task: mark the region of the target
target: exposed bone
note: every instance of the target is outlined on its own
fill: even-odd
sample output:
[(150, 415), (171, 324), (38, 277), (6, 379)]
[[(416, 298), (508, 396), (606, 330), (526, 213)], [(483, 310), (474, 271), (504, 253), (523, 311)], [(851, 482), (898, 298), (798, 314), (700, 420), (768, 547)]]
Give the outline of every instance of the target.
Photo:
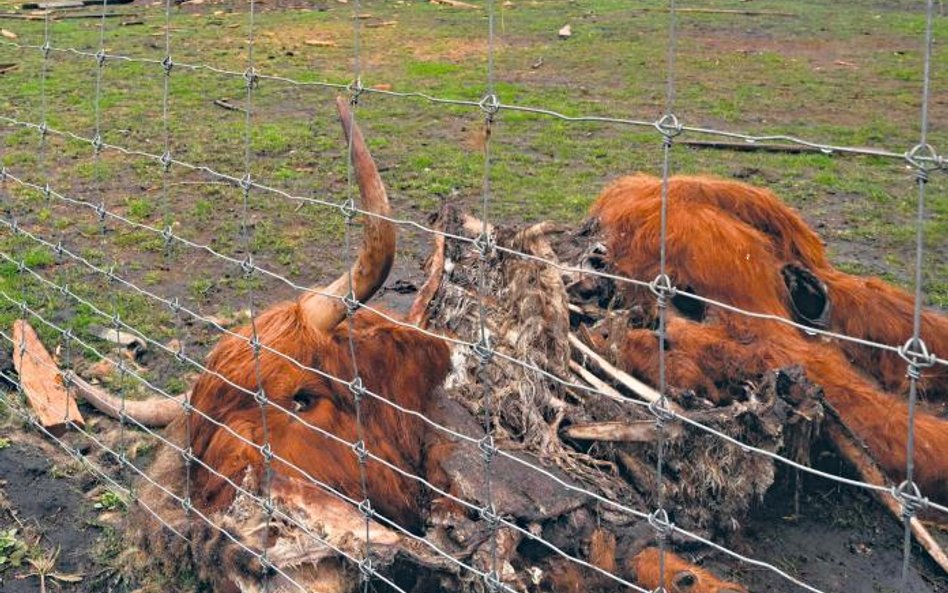
[[(621, 370), (616, 368), (579, 339), (575, 334), (569, 333), (569, 344), (577, 350), (587, 359), (595, 363), (599, 370), (646, 401), (652, 403), (660, 401), (661, 395), (654, 389)], [(667, 402), (673, 410), (678, 407), (671, 402)]]
[[(828, 415), (826, 421), (823, 426), (826, 433), (832, 440), (840, 453), (856, 470), (862, 481), (878, 486), (886, 486), (887, 480), (872, 458), (853, 438), (833, 415)], [(930, 556), (944, 571), (948, 574), (948, 556), (931, 534), (918, 518), (913, 517), (910, 522), (910, 528), (914, 537)], [(883, 505), (901, 523), (901, 511), (899, 503), (886, 493), (875, 491), (876, 496)]]
[[(643, 420), (634, 422), (605, 422), (578, 424), (568, 426), (561, 431), (562, 435), (573, 439), (618, 442), (653, 442), (657, 437), (657, 431), (655, 422), (651, 420)], [(667, 427), (665, 438), (680, 436), (682, 429), (676, 425), (671, 425)]]
[(412, 305), (407, 318), (408, 322), (426, 328), (428, 320), (427, 309), (432, 299), (440, 288), (445, 266), (445, 237), (438, 233), (434, 239), (435, 247), (429, 263), (429, 275)]

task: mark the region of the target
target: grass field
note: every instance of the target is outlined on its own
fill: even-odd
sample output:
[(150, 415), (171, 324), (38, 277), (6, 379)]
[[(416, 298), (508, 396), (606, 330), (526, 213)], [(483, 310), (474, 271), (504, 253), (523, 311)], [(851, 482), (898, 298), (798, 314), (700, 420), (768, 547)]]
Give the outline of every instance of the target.
[[(241, 261), (246, 257), (242, 190), (216, 176), (173, 165), (165, 178), (156, 159), (107, 149), (95, 160), (91, 144), (49, 133), (42, 144), (37, 129), (2, 122), (48, 123), (49, 128), (92, 139), (98, 122), (103, 142), (154, 155), (164, 153), (166, 124), (173, 158), (237, 178), (245, 174), (245, 80), (248, 55), (248, 3), (226, 0), (172, 7), (168, 120), (163, 119), (165, 24), (163, 2), (136, 1), (115, 18), (55, 19), (49, 24), (50, 57), (43, 59), (44, 21), (0, 19), (0, 73), (0, 115), (0, 162), (12, 175), (67, 197), (48, 196), (9, 180), (1, 186), (0, 329), (7, 333), (20, 300), (102, 352), (114, 348), (90, 335), (90, 328), (110, 324), (112, 314), (163, 344), (175, 340), (198, 359), (217, 336), (166, 307), (9, 228), (11, 223), (165, 299), (175, 299), (203, 315), (232, 320), (249, 306), (293, 296), (288, 284), (258, 275), (245, 279), (239, 267), (177, 243), (169, 253), (163, 236), (144, 227), (163, 229)], [(683, 124), (761, 135), (788, 134), (821, 143), (907, 151), (920, 140), (924, 3), (901, 0), (862, 0), (836, 4), (817, 0), (710, 0), (683, 4), (721, 12), (684, 12), (678, 17), (674, 112)], [(497, 4), (494, 88), (502, 103), (542, 108), (571, 116), (588, 115), (654, 121), (665, 112), (669, 16), (654, 2), (623, 0), (515, 0)], [(263, 78), (253, 96), (250, 144), (252, 179), (295, 196), (341, 204), (348, 196), (345, 148), (333, 105), (339, 90), (311, 83), (349, 84), (356, 75), (353, 0), (271, 0), (259, 4), (254, 26), (256, 71), (309, 85)], [(835, 264), (849, 271), (875, 275), (912, 289), (918, 192), (913, 172), (902, 160), (823, 153), (790, 154), (697, 149), (677, 144), (670, 159), (674, 174), (712, 173), (768, 187), (798, 209), (825, 239)], [(565, 121), (540, 114), (501, 109), (491, 135), (491, 220), (579, 222), (599, 191), (613, 178), (635, 171), (661, 174), (661, 136), (650, 126)], [(477, 208), (484, 176), (483, 115), (477, 107), (446, 105), (419, 98), (366, 93), (356, 114), (389, 188), (396, 217), (424, 224), (443, 200)], [(487, 91), (487, 19), (485, 10), (460, 10), (422, 1), (362, 1), (358, 59), (363, 85), (473, 102)], [(249, 247), (257, 264), (300, 285), (336, 276), (345, 266), (344, 221), (338, 209), (257, 190), (249, 194)], [(948, 179), (937, 171), (928, 183), (923, 286), (928, 305), (948, 308)], [(948, 55), (948, 17), (937, 17), (928, 141), (939, 151), (948, 146)], [(393, 279), (419, 283), (430, 236), (405, 226)], [(168, 356), (153, 355), (143, 374), (169, 393), (185, 390), (191, 369)], [(83, 303), (21, 273), (16, 261), (75, 293)], [(95, 57), (102, 35), (107, 55), (132, 59), (106, 58), (97, 100)], [(74, 344), (72, 365), (83, 368), (97, 357)], [(55, 327), (34, 323), (49, 345), (62, 340)], [(98, 216), (98, 205), (140, 226)], [(570, 23), (573, 36), (561, 41), (556, 32)], [(706, 135), (684, 134), (678, 140), (711, 140)], [(209, 65), (231, 74), (185, 66)]]

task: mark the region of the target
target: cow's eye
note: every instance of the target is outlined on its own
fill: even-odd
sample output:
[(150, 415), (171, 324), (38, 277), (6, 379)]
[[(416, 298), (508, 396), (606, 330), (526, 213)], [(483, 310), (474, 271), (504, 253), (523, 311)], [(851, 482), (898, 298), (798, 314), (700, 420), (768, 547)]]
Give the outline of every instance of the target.
[(781, 273), (789, 293), (791, 307), (795, 320), (811, 327), (826, 328), (830, 321), (831, 306), (826, 285), (814, 274), (810, 270), (795, 264), (788, 264), (782, 268)]
[(685, 570), (686, 571), (681, 571), (675, 574), (673, 578), (673, 586), (675, 590), (681, 593), (685, 593), (691, 590), (697, 583), (697, 577), (693, 572)]
[[(706, 305), (704, 302), (687, 295), (677, 292), (671, 299), (672, 304), (680, 314), (694, 321), (700, 322), (704, 320), (706, 315)], [(696, 294), (694, 290), (689, 286), (684, 286), (682, 291), (692, 294)]]
[(294, 411), (299, 412), (305, 411), (312, 407), (317, 397), (311, 392), (306, 390), (302, 390), (293, 395), (293, 407)]

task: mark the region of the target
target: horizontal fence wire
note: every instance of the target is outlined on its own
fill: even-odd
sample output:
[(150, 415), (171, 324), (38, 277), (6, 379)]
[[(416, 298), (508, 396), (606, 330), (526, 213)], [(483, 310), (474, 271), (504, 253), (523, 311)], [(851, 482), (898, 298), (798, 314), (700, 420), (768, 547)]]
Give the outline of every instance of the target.
[[(613, 508), (660, 527), (669, 529), (689, 540), (708, 545), (737, 560), (769, 571), (795, 585), (814, 593), (823, 592), (800, 580), (773, 564), (748, 557), (674, 524), (663, 523), (652, 514), (637, 510), (593, 492), (568, 484), (550, 473), (511, 454), (506, 454), (509, 459), (521, 461), (526, 467), (537, 470), (553, 478), (562, 485), (594, 499)], [(568, 553), (525, 528), (501, 516), (496, 516), (499, 523), (542, 545), (565, 559), (605, 576), (618, 583), (644, 593), (651, 593), (612, 573)], [(138, 428), (197, 463), (210, 473), (222, 479), (242, 494), (262, 504), (262, 500), (229, 478), (135, 419), (125, 415), (121, 419), (132, 423)], [(439, 488), (424, 478), (411, 473), (368, 451), (368, 457), (402, 476), (416, 481), (434, 492), (475, 512), (483, 511), (481, 507)], [(70, 339), (98, 358), (125, 368), (124, 373), (161, 397), (170, 399), (174, 397), (119, 361), (110, 358), (95, 347), (70, 334)], [(409, 532), (395, 522), (373, 510), (373, 518), (405, 535), (430, 547), (438, 553), (483, 578), (485, 573), (465, 564), (426, 540)], [(309, 482), (358, 509), (360, 503), (314, 477), (303, 469), (274, 452), (270, 452), (273, 458), (304, 476)], [(291, 411), (269, 400), (268, 405), (298, 421), (314, 432), (353, 449), (356, 444), (309, 423)], [(27, 305), (0, 290), (0, 297), (15, 305), (45, 326), (66, 336), (69, 330), (49, 320)], [(257, 449), (262, 448), (208, 413), (183, 403), (182, 408), (198, 415), (222, 429), (238, 440)], [(311, 536), (311, 529), (281, 511), (280, 516)], [(356, 559), (333, 547), (332, 548), (358, 564)], [(12, 343), (12, 338), (0, 331), (0, 335)], [(252, 391), (240, 388), (250, 397), (256, 394)], [(328, 542), (320, 538), (318, 542), (332, 547)], [(136, 473), (143, 475), (142, 469), (134, 468)], [(77, 299), (82, 304), (89, 306), (89, 302)], [(65, 294), (75, 297), (68, 289)], [(103, 311), (103, 317), (111, 317)], [(505, 585), (505, 590), (514, 591)], [(61, 286), (55, 290), (63, 291)]]
[[(98, 134), (93, 139), (67, 130), (54, 129), (46, 124), (45, 114), (40, 124), (0, 114), (0, 121), (12, 126), (36, 130), (44, 139), (47, 134), (54, 134), (69, 140), (90, 144), (96, 152), (103, 149), (116, 151), (127, 156), (141, 157), (156, 161), (165, 167), (174, 166), (205, 174), (234, 186), (270, 193), (290, 200), (339, 210), (344, 214), (356, 213), (385, 220), (401, 226), (410, 227), (430, 235), (437, 235), (474, 246), (483, 237), (471, 238), (449, 233), (406, 219), (365, 211), (349, 204), (295, 195), (250, 179), (248, 163), (244, 176), (240, 177), (220, 172), (211, 167), (172, 158), (170, 154), (158, 155), (102, 141)], [(78, 206), (97, 214), (102, 221), (109, 219), (131, 227), (150, 232), (162, 238), (166, 244), (178, 243), (192, 249), (203, 251), (220, 260), (280, 282), (299, 292), (311, 293), (345, 301), (346, 297), (323, 293), (317, 289), (299, 285), (283, 275), (256, 265), (250, 258), (242, 259), (224, 254), (208, 245), (197, 243), (174, 233), (170, 226), (164, 229), (137, 222), (108, 209), (103, 202), (97, 204), (57, 192), (47, 182), (43, 185), (30, 182), (9, 172), (0, 158), (0, 182), (11, 181), (22, 187), (38, 192), (67, 204)], [(918, 171), (945, 170), (945, 158), (926, 144), (920, 144), (905, 152), (869, 147), (850, 147), (819, 143), (788, 135), (754, 135), (678, 124), (676, 119), (676, 131), (738, 139), (750, 143), (778, 141), (812, 148), (827, 154), (848, 154), (905, 160)], [(27, 230), (15, 219), (0, 218), (0, 224), (15, 236), (24, 237), (60, 256), (64, 255), (94, 273), (165, 306), (177, 313), (182, 312), (226, 335), (250, 342), (255, 341), (226, 328), (214, 320), (200, 315), (179, 303), (177, 299), (169, 299), (156, 294), (116, 275), (114, 268), (106, 269), (96, 265), (86, 258), (66, 248), (61, 242), (53, 243)], [(28, 275), (48, 288), (72, 299), (105, 319), (109, 319), (149, 343), (158, 347), (169, 355), (192, 366), (201, 372), (215, 375), (232, 387), (251, 397), (257, 396), (257, 392), (244, 388), (188, 356), (181, 350), (176, 351), (153, 339), (69, 289), (68, 285), (55, 283), (25, 264), (24, 260), (0, 250), (0, 258), (15, 266), (19, 272)], [(364, 93), (397, 98), (418, 99), (437, 105), (485, 109), (485, 98), (478, 101), (451, 99), (420, 92), (401, 92), (364, 87), (357, 70), (356, 83), (342, 84), (325, 81), (303, 81), (287, 77), (255, 72), (251, 61), (250, 71), (258, 80), (276, 82), (299, 87), (313, 87), (347, 92), (357, 96)], [(670, 417), (725, 441), (745, 452), (765, 456), (770, 459), (805, 472), (840, 483), (890, 495), (903, 504), (908, 496), (897, 490), (816, 470), (775, 453), (751, 446), (713, 428), (670, 410)], [(848, 342), (893, 353), (904, 354), (904, 347), (879, 343), (848, 335), (817, 329), (797, 323), (788, 318), (746, 310), (679, 289), (677, 293), (707, 304), (749, 317), (785, 324), (812, 335)], [(530, 106), (504, 103), (494, 96), (494, 103), (488, 107), (501, 111), (529, 113), (565, 121), (613, 124), (656, 129), (663, 137), (668, 132), (665, 120), (652, 121), (594, 115), (582, 116), (570, 116), (554, 111)], [(11, 304), (53, 330), (81, 345), (85, 350), (102, 360), (108, 360), (151, 391), (163, 398), (176, 398), (125, 366), (122, 360), (112, 360), (93, 346), (79, 339), (68, 329), (62, 327), (46, 318), (23, 302), (0, 290), (0, 295)], [(590, 497), (598, 502), (652, 524), (661, 523), (661, 517), (633, 508), (561, 479), (551, 472), (527, 461), (510, 452), (498, 448), (496, 453), (531, 470), (536, 471), (567, 489)], [(95, 59), (101, 64), (108, 61), (118, 61), (149, 64), (168, 69), (168, 60), (158, 60), (108, 53), (101, 50), (95, 53), (71, 47), (57, 47), (47, 42), (41, 46), (0, 40), (0, 45), (23, 50), (38, 50)], [(741, 562), (767, 570), (806, 590), (821, 593), (817, 589), (769, 563), (745, 556), (730, 549), (672, 524), (660, 526), (688, 539), (707, 545)], [(655, 282), (631, 278), (600, 271), (573, 267), (514, 249), (492, 245), (498, 252), (549, 266), (561, 272), (601, 277), (636, 286), (652, 288)], [(593, 570), (619, 584), (646, 593), (644, 589), (614, 574), (573, 556), (506, 518), (499, 516), (499, 523), (544, 546), (552, 552), (580, 566)], [(372, 509), (370, 513), (373, 519), (396, 530), (401, 534), (425, 545), (460, 568), (490, 582), (491, 574), (459, 560), (426, 539), (416, 535)], [(424, 421), (427, 425), (474, 446), (482, 445), (484, 438), (464, 434), (438, 423), (419, 412), (402, 407), (382, 396), (366, 389), (359, 384), (365, 394), (403, 413)], [(357, 307), (379, 316), (392, 323), (444, 341), (456, 347), (474, 351), (482, 344), (440, 334), (401, 320), (367, 304), (356, 302)], [(597, 388), (569, 381), (533, 364), (495, 350), (492, 354), (529, 372), (535, 373), (549, 379), (562, 386), (599, 396), (607, 395)], [(442, 490), (423, 477), (405, 470), (368, 451), (369, 458), (404, 477), (411, 479), (472, 511), (483, 512), (483, 507)], [(143, 471), (90, 434), (73, 424), (72, 428), (80, 432), (124, 466), (128, 466), (141, 478), (158, 488), (179, 503), (186, 504), (188, 499), (181, 498), (158, 484)], [(255, 551), (196, 509), (192, 509), (199, 517), (259, 560), (264, 566), (268, 566), (303, 591), (304, 587), (267, 561), (266, 549)], [(301, 423), (314, 432), (339, 444), (355, 449), (358, 445), (310, 423), (295, 413), (270, 400), (261, 403), (263, 414), (269, 406)], [(362, 568), (369, 556), (359, 559), (337, 548), (283, 511), (276, 509), (275, 514), (293, 524), (317, 542), (328, 547)], [(359, 502), (318, 480), (300, 468), (271, 452), (273, 458), (305, 476), (311, 483), (359, 510), (363, 510)], [(290, 362), (302, 370), (313, 373), (344, 386), (353, 387), (352, 381), (309, 366), (273, 348), (260, 344), (261, 348)], [(173, 68), (197, 72), (204, 71), (224, 76), (247, 79), (248, 71), (238, 72), (207, 64), (193, 64), (173, 62)], [(246, 444), (260, 450), (269, 445), (267, 440), (264, 445), (250, 441), (222, 422), (195, 408), (185, 401), (182, 405), (182, 411), (196, 413)], [(190, 460), (198, 463), (208, 471), (224, 480), (237, 491), (253, 500), (261, 509), (268, 510), (269, 497), (262, 498), (248, 491), (192, 455)], [(130, 421), (143, 431), (184, 455), (189, 455), (188, 451), (170, 442), (159, 433), (128, 417), (123, 411), (121, 415), (123, 424)], [(41, 427), (39, 427), (70, 455), (82, 457), (79, 453)], [(32, 425), (39, 425), (33, 417), (11, 402), (10, 408)], [(370, 577), (379, 579), (397, 591), (403, 590), (375, 570)], [(948, 507), (921, 499), (925, 507), (948, 513)], [(165, 522), (153, 510), (145, 508), (181, 538), (188, 539)], [(123, 491), (130, 492), (103, 472), (101, 477)], [(645, 402), (622, 396), (631, 405), (649, 407)], [(948, 366), (948, 360), (932, 356), (933, 363)], [(504, 590), (513, 591), (508, 585), (497, 582)], [(12, 343), (12, 338), (1, 331), (3, 337)], [(17, 381), (11, 377), (5, 377), (18, 386)], [(485, 216), (484, 233), (488, 229)], [(248, 127), (250, 113), (248, 108)]]
[[(45, 247), (53, 253), (65, 256), (113, 282), (117, 283), (161, 304), (175, 312), (180, 312), (228, 336), (250, 343), (251, 339), (225, 327), (213, 319), (205, 317), (176, 301), (162, 297), (116, 275), (114, 270), (100, 267), (58, 243), (54, 244), (20, 227), (15, 227), (11, 221), (0, 217), (0, 225)], [(896, 496), (893, 489), (818, 470), (773, 452), (752, 446), (714, 428), (703, 424), (673, 410), (668, 410), (668, 414), (673, 418), (736, 446), (744, 452), (764, 456), (792, 468), (839, 483)], [(480, 438), (460, 432), (437, 422), (417, 411), (406, 408), (362, 386), (367, 396), (404, 414), (409, 415), (450, 436), (475, 445), (480, 444)], [(170, 355), (220, 379), (230, 386), (250, 396), (257, 395), (254, 391), (239, 385), (180, 351), (175, 351), (119, 319), (121, 326)], [(352, 382), (318, 368), (309, 366), (279, 350), (265, 344), (260, 344), (261, 349), (275, 355), (299, 368), (346, 387), (352, 387)], [(542, 468), (537, 467), (506, 451), (499, 449), (498, 454), (533, 470), (543, 472), (546, 477), (554, 479), (564, 486), (613, 506), (612, 501), (588, 490), (568, 484)], [(608, 397), (606, 393), (594, 387), (565, 380), (546, 370), (535, 367), (526, 369), (539, 373), (565, 387), (597, 396)], [(19, 260), (0, 251), (0, 258), (65, 294), (69, 294), (68, 288), (51, 283)], [(648, 403), (623, 395), (624, 402), (647, 410)], [(111, 315), (82, 298), (81, 302), (105, 318), (112, 319)], [(948, 514), (948, 507), (928, 500), (929, 507)], [(513, 363), (521, 362), (517, 358), (495, 351), (496, 356)], [(646, 517), (646, 513), (618, 505), (616, 509)], [(453, 344), (473, 349), (477, 344), (454, 339)], [(280, 409), (301, 421), (306, 422), (287, 409)], [(172, 394), (160, 393), (161, 397), (174, 398)], [(311, 427), (327, 436), (323, 429)], [(348, 446), (353, 444), (343, 440)]]
[[(61, 194), (48, 187), (25, 181), (4, 168), (0, 172), (0, 179), (7, 178), (23, 186), (67, 202), (95, 211), (100, 217), (104, 216), (140, 230), (149, 231), (167, 241), (173, 241), (191, 248), (204, 251), (220, 259), (233, 263), (247, 265), (247, 260), (225, 255), (207, 245), (198, 243), (175, 234), (171, 227), (161, 229), (135, 221), (109, 210), (101, 203), (95, 203)], [(205, 174), (238, 187), (245, 182), (244, 178), (219, 172), (210, 167), (108, 143), (71, 132), (0, 115), (0, 120), (16, 126), (33, 129), (43, 134), (50, 134), (116, 151), (127, 156), (147, 158), (160, 163), (167, 163)], [(801, 324), (789, 318), (767, 313), (755, 312), (685, 290), (676, 288), (676, 294), (694, 299), (711, 306), (752, 318), (780, 323), (804, 332), (809, 335), (834, 339), (898, 354), (902, 352), (901, 345), (887, 344)], [(345, 215), (348, 207), (358, 214), (413, 228), (419, 231), (476, 246), (478, 239), (447, 232), (414, 221), (381, 214), (323, 199), (295, 195), (251, 179), (248, 184), (253, 188), (295, 201), (338, 210)], [(504, 254), (545, 265), (561, 272), (608, 279), (616, 282), (651, 289), (655, 281), (632, 278), (599, 270), (582, 268), (561, 264), (553, 260), (500, 245), (492, 244), (492, 249)], [(252, 269), (295, 290), (341, 300), (345, 297), (323, 293), (315, 288), (298, 284), (278, 273), (253, 263)], [(360, 307), (373, 312), (392, 323), (458, 344), (474, 346), (474, 342), (466, 342), (434, 333), (394, 317), (366, 303), (359, 303)], [(948, 359), (934, 356), (934, 363), (948, 367)], [(516, 364), (528, 364), (521, 361), (510, 360)]]
[[(912, 150), (900, 151), (884, 148), (847, 146), (820, 142), (785, 134), (753, 134), (744, 132), (723, 130), (704, 126), (682, 125), (677, 128), (683, 132), (743, 141), (749, 144), (773, 142), (781, 142), (817, 150), (825, 154), (844, 154), (914, 161), (944, 170), (946, 163), (946, 156), (939, 154), (913, 154)], [(484, 106), (482, 100), (445, 98), (419, 91), (398, 91), (374, 88), (353, 83), (336, 83), (328, 81), (303, 81), (289, 77), (257, 72), (260, 81), (271, 81), (298, 87), (308, 87), (365, 94), (404, 99), (418, 99), (432, 104), (480, 109)], [(573, 123), (595, 123), (647, 128), (658, 128), (662, 125), (658, 121), (598, 115), (571, 116), (549, 109), (500, 101), (497, 105), (498, 110), (531, 114)], [(0, 39), (0, 45), (25, 50), (49, 51), (91, 59), (100, 59), (98, 53), (71, 47), (62, 47), (27, 44)], [(197, 72), (207, 72), (227, 77), (244, 78), (246, 71), (236, 71), (204, 63), (191, 63), (174, 61), (175, 68)], [(104, 52), (101, 57), (114, 61), (148, 64), (164, 68), (163, 60)]]

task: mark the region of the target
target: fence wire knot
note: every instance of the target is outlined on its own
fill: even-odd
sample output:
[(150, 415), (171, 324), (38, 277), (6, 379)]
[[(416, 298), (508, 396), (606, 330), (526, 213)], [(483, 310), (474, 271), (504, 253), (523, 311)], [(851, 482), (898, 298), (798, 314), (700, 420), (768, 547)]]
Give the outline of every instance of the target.
[(346, 89), (349, 94), (349, 102), (350, 106), (357, 106), (361, 97), (364, 93), (365, 89), (362, 83), (361, 77), (355, 79), (346, 86)]
[(253, 67), (249, 67), (244, 73), (243, 76), (245, 83), (246, 88), (252, 90), (257, 88), (259, 83), (259, 75)]
[(240, 267), (243, 273), (244, 277), (248, 277), (252, 275), (255, 270), (255, 265), (253, 259), (252, 254), (248, 254), (240, 263)]
[(357, 208), (355, 202), (351, 197), (344, 202), (340, 206), (340, 211), (345, 219), (347, 223), (351, 223), (357, 212)]
[(49, 55), (52, 48), (51, 49), (51, 44), (48, 40), (39, 48), (45, 60)]
[(649, 514), (647, 520), (649, 524), (655, 531), (658, 538), (665, 539), (672, 533), (674, 525), (670, 521), (667, 512), (664, 508), (659, 508)]
[(161, 165), (163, 172), (167, 173), (170, 169), (172, 162), (172, 156), (170, 151), (165, 151), (161, 156), (159, 160), (159, 164)]
[(364, 464), (368, 456), (368, 452), (364, 440), (359, 440), (352, 444), (352, 449), (356, 456), (360, 464)]
[(175, 315), (179, 314), (182, 308), (179, 298), (175, 296), (168, 302), (168, 306)]
[(891, 495), (898, 500), (901, 505), (901, 516), (904, 521), (909, 521), (917, 515), (918, 511), (927, 507), (929, 503), (928, 499), (922, 496), (920, 491), (916, 483), (912, 481), (904, 481), (898, 486), (892, 488)]
[(265, 463), (271, 463), (274, 457), (273, 451), (269, 442), (265, 442), (260, 448), (260, 452), (263, 459)]
[(354, 400), (356, 404), (360, 403), (366, 394), (366, 390), (360, 376), (356, 376), (348, 385), (349, 390), (353, 395)]
[(670, 277), (666, 274), (659, 274), (653, 281), (649, 283), (649, 290), (655, 295), (657, 300), (657, 304), (659, 308), (666, 308), (668, 299), (674, 297), (677, 293), (677, 289), (672, 283)]
[(95, 57), (94, 55), (97, 65), (97, 67), (102, 68), (106, 61), (107, 57), (105, 51), (101, 49), (95, 53)]
[(248, 343), (251, 349), (254, 356), (259, 356), (261, 349), (262, 345), (257, 334), (256, 335), (255, 331)]
[(193, 454), (193, 450), (190, 446), (184, 449), (181, 449), (180, 453), (185, 463), (188, 464), (192, 463), (194, 459)]
[[(68, 369), (62, 373), (62, 383), (65, 388), (71, 387), (74, 381), (74, 372), (70, 369)], [(67, 330), (64, 336), (67, 340), (71, 338), (71, 332)]]
[(490, 256), (494, 249), (495, 245), (495, 241), (493, 235), (489, 232), (485, 230), (479, 234), (472, 244), (479, 254), (481, 260), (485, 260)]
[(170, 224), (164, 228), (161, 235), (163, 239), (165, 249), (169, 249), (172, 243), (175, 238), (172, 227)]
[(192, 403), (190, 403), (189, 399), (185, 398), (181, 404), (183, 411), (186, 416), (192, 414), (195, 409)]
[(497, 529), (500, 523), (500, 518), (493, 504), (488, 504), (478, 509), (479, 516), (487, 525), (490, 530), (492, 531)]
[(927, 182), (929, 172), (937, 169), (942, 165), (943, 161), (933, 146), (927, 143), (922, 143), (914, 146), (905, 154), (904, 158), (912, 167), (916, 169), (919, 181), (923, 182)]
[(501, 107), (500, 101), (497, 95), (493, 93), (488, 93), (478, 102), (478, 106), (487, 116), (488, 120), (492, 120), (495, 115), (500, 111)]
[(365, 557), (364, 559), (360, 560), (358, 564), (360, 573), (360, 578), (362, 581), (366, 581), (370, 580), (376, 573), (372, 561), (370, 557)]
[(492, 593), (500, 591), (502, 587), (502, 583), (499, 576), (497, 572), (492, 570), (484, 574), (484, 582), (488, 591)]
[(180, 504), (183, 509), (186, 513), (190, 513), (193, 509), (193, 505), (190, 497), (186, 497), (180, 500)]
[(103, 141), (101, 135), (97, 132), (91, 140), (91, 144), (96, 154), (101, 152), (103, 145)]
[(369, 498), (365, 498), (358, 504), (357, 508), (366, 519), (374, 518), (375, 512), (372, 506), (371, 502)]
[(254, 400), (260, 407), (266, 406), (269, 402), (268, 398), (264, 389), (261, 387), (254, 393)]
[(342, 297), (342, 301), (345, 306), (347, 311), (347, 315), (351, 316), (355, 314), (361, 306), (361, 302), (357, 299), (354, 293), (350, 287), (350, 291), (346, 293), (346, 295)]
[(683, 127), (674, 113), (669, 113), (664, 115), (652, 124), (656, 129), (665, 139), (667, 141), (681, 134), (683, 130)]
[(485, 366), (492, 360), (494, 353), (488, 336), (485, 332), (482, 336), (480, 341), (473, 346), (473, 353), (477, 356), (480, 366)]
[(931, 367), (936, 363), (937, 359), (936, 355), (928, 351), (925, 343), (921, 338), (917, 339), (912, 337), (902, 346), (898, 348), (898, 354), (908, 364), (906, 373), (909, 378), (918, 381), (921, 377), (921, 373), (922, 369)]
[(104, 223), (106, 218), (107, 214), (106, 206), (104, 202), (100, 202), (95, 208), (95, 212), (97, 216), (100, 223)]
[(39, 132), (41, 139), (45, 138), (47, 136), (48, 132), (48, 126), (45, 120), (39, 126), (37, 126), (37, 131)]
[(168, 55), (161, 61), (161, 65), (163, 69), (166, 76), (170, 76), (171, 73), (174, 66), (174, 63), (170, 55)]
[(487, 434), (478, 441), (478, 448), (480, 451), (482, 457), (486, 464), (490, 464), (498, 450), (496, 446), (492, 435)]
[(663, 394), (659, 399), (649, 403), (647, 406), (648, 411), (655, 417), (655, 422), (658, 427), (663, 427), (666, 423), (670, 422), (676, 418), (675, 414), (669, 409), (667, 399)]

